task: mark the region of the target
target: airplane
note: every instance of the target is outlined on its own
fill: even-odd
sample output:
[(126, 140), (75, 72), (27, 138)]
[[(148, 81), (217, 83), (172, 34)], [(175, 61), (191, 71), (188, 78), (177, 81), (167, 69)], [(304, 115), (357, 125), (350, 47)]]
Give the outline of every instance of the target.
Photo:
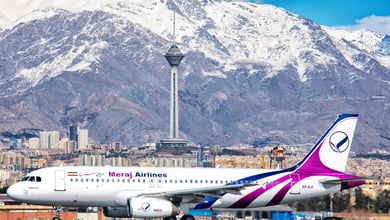
[(188, 213), (190, 209), (240, 209), (270, 206), (325, 195), (364, 184), (364, 178), (354, 175), (344, 173), (358, 118), (358, 114), (343, 114), (338, 117), (301, 161), (289, 168), (276, 170), (262, 169), (210, 168), (173, 168), (151, 167), (91, 167), (69, 166), (49, 167), (36, 170), (28, 174), (20, 181), (9, 187), (7, 193), (10, 198), (21, 202), (40, 205), (50, 205), (56, 208), (56, 216), (52, 219), (60, 219), (61, 207), (102, 207), (104, 215), (111, 217), (160, 218), (166, 220), (176, 220), (176, 216), (181, 212), (181, 220), (195, 220), (194, 216)]

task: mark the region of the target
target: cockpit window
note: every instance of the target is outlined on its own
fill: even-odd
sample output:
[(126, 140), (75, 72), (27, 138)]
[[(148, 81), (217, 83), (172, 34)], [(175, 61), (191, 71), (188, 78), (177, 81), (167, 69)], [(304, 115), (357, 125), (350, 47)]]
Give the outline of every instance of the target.
[(24, 181), (37, 182), (41, 182), (41, 177), (39, 176), (26, 176), (20, 181)]

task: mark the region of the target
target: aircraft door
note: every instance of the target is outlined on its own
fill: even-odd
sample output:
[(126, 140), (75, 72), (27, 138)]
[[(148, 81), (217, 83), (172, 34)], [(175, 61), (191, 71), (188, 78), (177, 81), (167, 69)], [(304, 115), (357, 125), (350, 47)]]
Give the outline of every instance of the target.
[(66, 190), (65, 185), (65, 171), (63, 170), (55, 170), (55, 191), (64, 191)]
[(291, 175), (290, 173), (291, 183), (290, 181), (291, 187), (290, 195), (291, 194), (300, 194), (300, 178), (299, 174), (293, 173)]

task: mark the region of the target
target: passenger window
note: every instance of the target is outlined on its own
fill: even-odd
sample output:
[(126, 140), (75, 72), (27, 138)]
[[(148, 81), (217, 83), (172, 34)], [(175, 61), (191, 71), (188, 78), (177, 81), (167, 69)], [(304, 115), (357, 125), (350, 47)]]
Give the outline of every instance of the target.
[(88, 180), (90, 179), (86, 178), (86, 182), (90, 181)]
[(77, 179), (76, 177), (75, 182), (78, 182), (78, 178)]
[(73, 182), (73, 178), (70, 178), (70, 182)]
[(81, 177), (80, 182), (83, 182), (85, 180), (82, 178)]

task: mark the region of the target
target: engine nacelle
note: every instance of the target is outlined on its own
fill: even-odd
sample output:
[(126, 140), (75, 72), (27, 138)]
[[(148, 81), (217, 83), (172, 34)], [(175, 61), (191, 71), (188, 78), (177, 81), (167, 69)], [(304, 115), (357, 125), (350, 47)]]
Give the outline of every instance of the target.
[(129, 198), (127, 201), (127, 207), (117, 206), (119, 207), (104, 207), (103, 210), (104, 215), (108, 217), (125, 217), (146, 218), (160, 218), (177, 215), (179, 213), (177, 207), (173, 205), (170, 201), (154, 198)]

